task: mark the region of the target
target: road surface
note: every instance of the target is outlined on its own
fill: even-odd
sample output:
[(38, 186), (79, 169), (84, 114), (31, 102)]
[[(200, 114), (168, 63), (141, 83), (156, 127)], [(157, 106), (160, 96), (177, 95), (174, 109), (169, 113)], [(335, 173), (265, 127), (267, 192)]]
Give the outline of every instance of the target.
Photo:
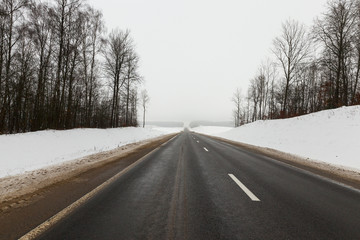
[(270, 158), (249, 152), (239, 147), (201, 135), (185, 131), (148, 156), (71, 214), (42, 235), (39, 239), (278, 239), (360, 239), (360, 191), (340, 185), (324, 178), (277, 161)]

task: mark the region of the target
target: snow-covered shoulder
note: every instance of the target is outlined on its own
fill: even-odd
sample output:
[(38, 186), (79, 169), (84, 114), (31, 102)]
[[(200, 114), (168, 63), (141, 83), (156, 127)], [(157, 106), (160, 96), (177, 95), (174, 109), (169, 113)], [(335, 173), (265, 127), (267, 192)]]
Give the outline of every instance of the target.
[(61, 163), (83, 157), (92, 154), (110, 150), (129, 144), (145, 140), (172, 133), (180, 132), (182, 128), (166, 128), (162, 127), (142, 128), (128, 127), (130, 128), (98, 129), (79, 129), (59, 131), (51, 130), (0, 136), (0, 178), (2, 177), (24, 173), (25, 171), (29, 171)]
[(258, 146), (271, 148), (303, 157), (345, 167), (353, 170), (360, 171), (360, 162), (359, 158), (360, 144), (360, 106), (353, 106), (349, 107), (343, 107), (335, 109), (323, 111), (289, 119), (257, 121), (225, 132), (212, 134), (209, 131), (208, 134), (213, 135), (231, 140)]

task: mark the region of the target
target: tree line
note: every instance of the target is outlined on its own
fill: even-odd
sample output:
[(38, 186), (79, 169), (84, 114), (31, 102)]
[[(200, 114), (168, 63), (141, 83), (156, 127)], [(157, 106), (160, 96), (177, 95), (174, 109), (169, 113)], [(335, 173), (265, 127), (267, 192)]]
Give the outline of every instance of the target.
[(316, 19), (311, 27), (307, 27), (303, 24), (295, 20), (288, 20), (282, 24), (281, 34), (274, 39), (271, 51), (273, 55), (260, 66), (255, 76), (251, 79), (245, 97), (239, 89), (235, 90), (232, 100), (235, 107), (233, 113), (235, 124), (237, 126), (258, 120), (284, 118), (297, 116), (327, 109), (360, 104), (359, 76), (360, 72), (360, 0), (329, 0), (324, 13)]
[(50, 129), (68, 129), (82, 127), (95, 127), (102, 128), (126, 126), (137, 126), (138, 88), (143, 79), (139, 74), (139, 57), (135, 50), (134, 42), (129, 30), (114, 29), (107, 35), (102, 13), (82, 0), (53, 0), (49, 1), (27, 0), (0, 0), (0, 133), (12, 133)]

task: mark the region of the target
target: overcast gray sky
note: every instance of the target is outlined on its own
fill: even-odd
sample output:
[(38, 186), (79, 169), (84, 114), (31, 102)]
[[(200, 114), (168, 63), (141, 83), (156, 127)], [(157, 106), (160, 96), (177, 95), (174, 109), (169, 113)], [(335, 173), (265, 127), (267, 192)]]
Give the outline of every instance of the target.
[(130, 29), (136, 44), (136, 49), (141, 59), (140, 72), (145, 77), (145, 83), (143, 87), (147, 89), (151, 99), (147, 115), (147, 120), (158, 121), (183, 121), (200, 120), (223, 121), (232, 120), (232, 109), (231, 96), (237, 87), (242, 88), (245, 94), (249, 81), (256, 73), (261, 62), (272, 56), (271, 52), (272, 40), (280, 34), (281, 23), (290, 18), (301, 21), (308, 26), (312, 25), (313, 19), (321, 14), (325, 9), (326, 0), (176, 0), (87, 0), (91, 5), (102, 10), (108, 31), (116, 27), (123, 29)]

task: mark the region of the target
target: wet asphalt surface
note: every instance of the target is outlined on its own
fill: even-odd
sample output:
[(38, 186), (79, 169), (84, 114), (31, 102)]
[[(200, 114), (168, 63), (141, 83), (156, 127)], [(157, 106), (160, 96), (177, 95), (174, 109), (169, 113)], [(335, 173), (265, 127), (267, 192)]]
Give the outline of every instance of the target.
[[(205, 136), (185, 131), (150, 155), (104, 190), (70, 215), (42, 235), (39, 239), (360, 239), (360, 191), (338, 184), (308, 172), (275, 160)], [(231, 173), (236, 179), (230, 178)], [(244, 187), (240, 187), (236, 180)]]

